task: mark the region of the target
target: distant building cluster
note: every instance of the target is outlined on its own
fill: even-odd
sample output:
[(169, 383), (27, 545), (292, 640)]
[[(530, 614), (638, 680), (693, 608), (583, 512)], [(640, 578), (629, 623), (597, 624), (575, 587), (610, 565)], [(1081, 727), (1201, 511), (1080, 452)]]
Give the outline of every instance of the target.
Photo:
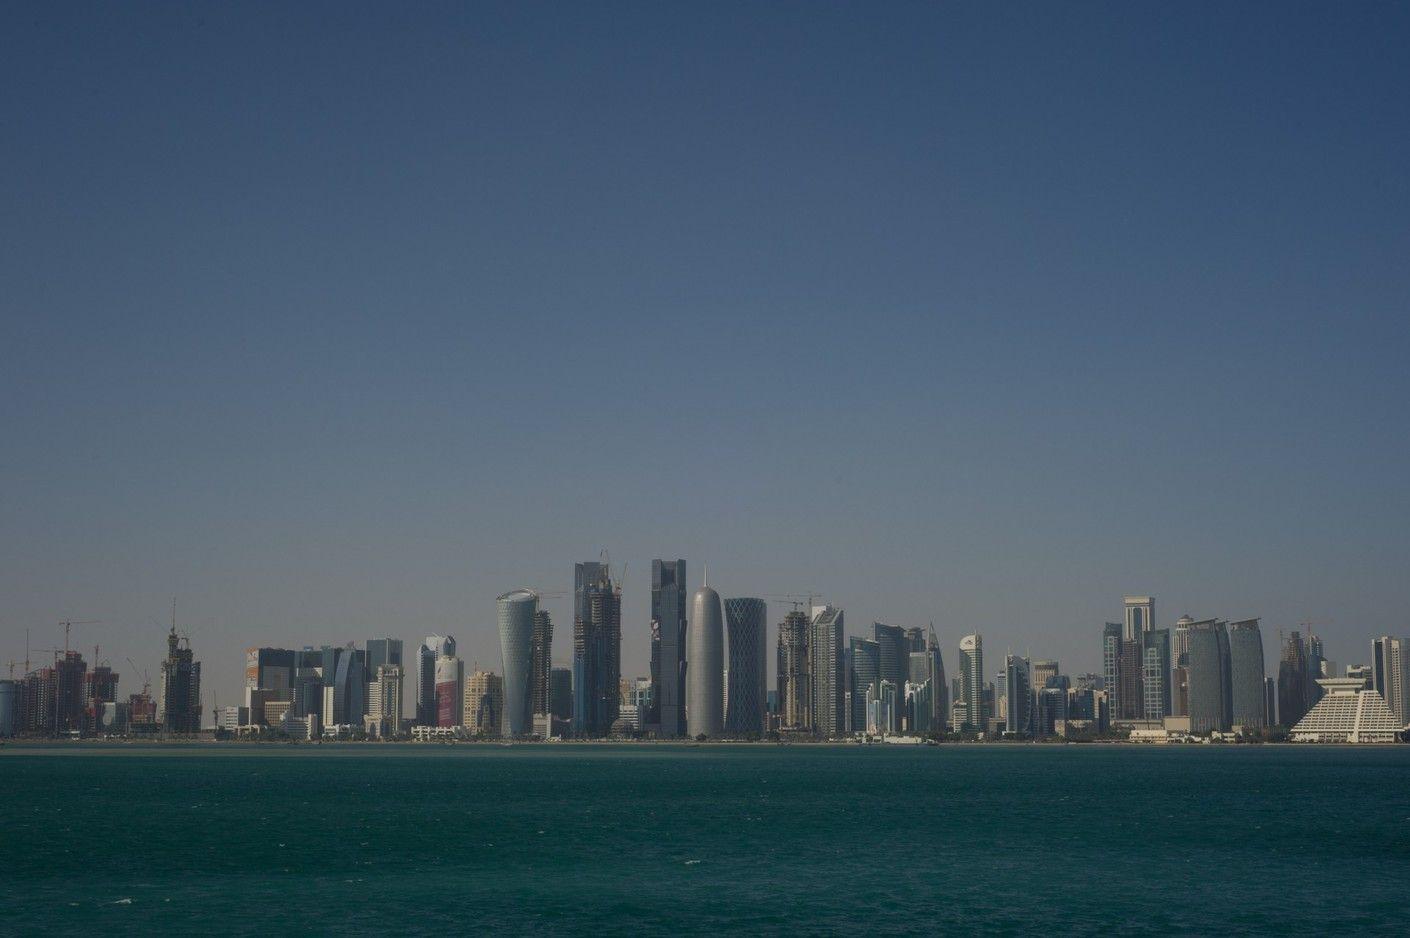
[[(768, 687), (768, 604), (758, 597), (723, 597), (707, 582), (688, 596), (685, 560), (652, 561), (649, 675), (629, 679), (621, 673), (623, 591), (605, 561), (575, 564), (570, 667), (553, 667), (553, 622), (534, 589), (513, 589), (495, 600), (501, 669), (467, 668), (451, 635), (428, 635), (407, 660), (401, 639), (380, 638), (339, 646), (246, 649), (243, 700), (215, 710), (215, 730), (220, 735), (305, 739), (414, 739), (418, 740), (570, 738), (843, 739), (919, 742), (953, 739), (1192, 741), (1281, 740), (1327, 743), (1376, 743), (1401, 741), (1410, 720), (1410, 647), (1396, 637), (1374, 639), (1369, 664), (1350, 665), (1339, 676), (1316, 635), (1295, 630), (1282, 638), (1276, 678), (1265, 674), (1261, 621), (1179, 618), (1172, 627), (1158, 627), (1153, 596), (1125, 596), (1123, 621), (1105, 623), (1101, 633), (1101, 673), (1064, 674), (1057, 661), (1004, 653), (997, 673), (986, 672), (983, 635), (967, 634), (958, 643), (955, 673), (948, 675), (936, 629), (872, 622), (869, 636), (848, 635), (842, 608), (796, 597), (777, 625), (774, 686)], [(105, 663), (89, 667), (77, 650), (56, 651), (54, 663), (0, 683), (0, 736), (188, 735), (202, 731), (201, 666), (173, 623), (155, 697), (149, 690), (118, 700), (118, 675)]]

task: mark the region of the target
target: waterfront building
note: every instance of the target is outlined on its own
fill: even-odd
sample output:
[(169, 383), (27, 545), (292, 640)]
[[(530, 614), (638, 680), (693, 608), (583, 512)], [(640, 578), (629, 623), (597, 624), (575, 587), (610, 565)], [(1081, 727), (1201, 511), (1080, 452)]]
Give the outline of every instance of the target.
[(1307, 647), (1299, 631), (1293, 631), (1287, 636), (1281, 651), (1278, 676), (1278, 709), (1279, 725), (1291, 727), (1297, 724), (1312, 706), (1312, 671)]
[(477, 736), (496, 737), (501, 735), (509, 721), (505, 712), (505, 682), (500, 675), (476, 668), (464, 682), (464, 726), (469, 733)]
[(455, 644), (453, 639), (448, 639), (441, 647), (442, 652), (447, 648), (452, 650), (450, 654), (440, 654), (435, 660), (434, 675), (436, 726), (448, 728), (464, 725), (464, 697), (465, 681), (463, 661), (453, 653)]
[(549, 711), (553, 719), (571, 722), (573, 710), (572, 670), (568, 668), (553, 668), (550, 672), (549, 703)]
[(942, 651), (932, 622), (927, 628), (926, 637), (926, 651), (930, 659), (930, 680), (932, 684), (932, 712), (931, 723), (933, 731), (942, 732), (945, 728), (949, 715), (950, 685), (947, 680)]
[(848, 665), (848, 724), (845, 728), (848, 733), (865, 732), (868, 724), (868, 701), (875, 697), (874, 688), (879, 679), (880, 663), (880, 648), (875, 640), (854, 636), (849, 638)]
[(55, 658), (53, 669), (55, 682), (54, 725), (55, 735), (78, 734), (82, 732), (84, 725), (87, 672), (87, 664), (79, 652), (70, 650)]
[(20, 706), (20, 682), (12, 679), (0, 679), (0, 738), (17, 736), (21, 723)]
[(402, 688), (403, 672), (401, 664), (379, 664), (375, 673), (375, 678), (369, 686), (367, 725), (368, 734), (381, 738), (398, 735), (401, 731), (403, 719)]
[(896, 686), (889, 681), (882, 679), (867, 690), (867, 706), (868, 714), (866, 730), (869, 735), (895, 735), (899, 730), (898, 722)]
[(725, 690), (725, 729), (732, 734), (739, 735), (763, 732), (765, 718), (767, 679), (767, 608), (764, 600), (757, 598), (727, 598), (724, 603), (728, 643), (728, 666)]
[(678, 738), (686, 733), (687, 629), (687, 568), (684, 558), (673, 561), (658, 559), (652, 561), (651, 611), (652, 645), (651, 677), (657, 688), (654, 705), (647, 722), (656, 725), (658, 734), (663, 738)]
[(1172, 670), (1171, 675), (1171, 716), (1188, 716), (1188, 656), (1189, 628), (1194, 621), (1188, 614), (1178, 618), (1172, 638), (1171, 657)]
[(724, 631), (721, 601), (718, 591), (708, 587), (708, 570), (703, 585), (694, 593), (690, 620), (687, 630), (687, 734), (692, 737), (701, 735), (716, 737), (722, 734), (724, 715)]
[(415, 718), (416, 725), (439, 726), (439, 713), (436, 680), (436, 662), (439, 657), (455, 656), (455, 638), (447, 636), (433, 635), (427, 637), (418, 650), (415, 692), (416, 699)]
[(813, 728), (816, 734), (826, 739), (844, 735), (846, 721), (844, 713), (846, 676), (844, 670), (845, 660), (844, 611), (829, 604), (815, 609), (811, 624), (809, 641)]
[(1251, 729), (1261, 729), (1268, 725), (1266, 713), (1264, 658), (1259, 619), (1255, 618), (1231, 623), (1228, 628), (1231, 686), (1231, 725)]
[(551, 617), (548, 612), (540, 608), (534, 613), (532, 630), (530, 664), (530, 712), (534, 717), (549, 715), (550, 709), (552, 659), (551, 655), (553, 628)]
[(583, 737), (606, 737), (618, 716), (619, 698), (621, 631), (621, 589), (612, 579), (608, 565), (603, 562), (583, 562), (575, 565), (575, 603), (573, 681), (573, 733)]
[(1227, 731), (1230, 727), (1227, 700), (1228, 651), (1227, 630), (1224, 622), (1212, 619), (1192, 623), (1189, 628), (1188, 670), (1189, 674), (1189, 710), (1190, 732), (1204, 734), (1216, 731)]
[(202, 710), (200, 698), (201, 663), (195, 661), (188, 637), (177, 635), (174, 623), (168, 636), (168, 656), (161, 662), (157, 720), (168, 733), (193, 734), (200, 732)]
[(254, 706), (251, 699), (261, 690), (272, 690), (278, 699), (291, 699), (297, 667), (295, 651), (291, 649), (260, 647), (250, 647), (245, 650), (245, 705), (250, 708), (254, 720)]
[(532, 703), (531, 688), (534, 618), (538, 610), (539, 596), (531, 590), (519, 589), (501, 595), (496, 599), (497, 618), (503, 667), (504, 721), (503, 734), (512, 737), (526, 736), (532, 732)]
[[(1376, 689), (1374, 685), (1374, 668), (1370, 665), (1347, 665), (1345, 671), (1345, 677), (1359, 679), (1363, 681), (1367, 689)], [(1386, 693), (1382, 692), (1383, 700)]]
[(1005, 735), (1012, 737), (1030, 737), (1033, 731), (1032, 708), (1032, 684), (1029, 658), (1009, 654), (1005, 658), (1005, 668), (1003, 673), (1007, 711), (1005, 715)]
[(1373, 689), (1380, 694), (1394, 716), (1402, 726), (1410, 724), (1410, 643), (1395, 637), (1383, 636), (1372, 641), (1371, 685)]
[(1396, 718), (1378, 691), (1365, 689), (1363, 681), (1358, 678), (1329, 678), (1318, 681), (1325, 694), (1291, 729), (1291, 739), (1295, 742), (1328, 743), (1392, 743), (1400, 740), (1403, 724)]
[(1143, 677), (1144, 635), (1138, 640), (1123, 639), (1120, 643), (1117, 694), (1119, 710), (1116, 718), (1123, 721), (1142, 720), (1144, 712)]
[(928, 679), (920, 682), (908, 681), (905, 686), (905, 708), (906, 731), (915, 735), (927, 734), (938, 728), (933, 725), (934, 705), (933, 699), (934, 683)]
[(1118, 697), (1121, 684), (1121, 663), (1122, 623), (1106, 622), (1103, 628), (1103, 639), (1102, 650), (1104, 686), (1111, 698), (1114, 710), (1119, 713), (1120, 709)]
[(777, 645), (777, 679), (781, 729), (811, 733), (813, 728), (812, 713), (812, 693), (810, 677), (811, 660), (809, 643), (811, 635), (810, 621), (807, 614), (796, 608), (787, 614), (779, 626)]
[(956, 723), (956, 728), (984, 732), (987, 713), (983, 705), (984, 686), (982, 637), (978, 633), (964, 636), (960, 642), (959, 660), (961, 691), (958, 699), (964, 706), (964, 724)]
[(909, 679), (909, 664), (910, 644), (904, 629), (874, 621), (873, 628), (873, 637), (878, 647), (879, 655), (879, 680), (888, 681), (899, 691)]
[(366, 711), (365, 696), (367, 683), (364, 652), (350, 643), (343, 647), (323, 646), (323, 676), (325, 703), (322, 721), (325, 728), (343, 726), (363, 726)]
[(1069, 719), (1069, 701), (1071, 693), (1066, 677), (1059, 675), (1047, 678), (1046, 685), (1036, 692), (1036, 708), (1033, 735), (1040, 737), (1049, 737), (1057, 734), (1058, 728)]
[(1148, 721), (1162, 720), (1171, 714), (1170, 661), (1170, 630), (1149, 628), (1142, 634), (1142, 686), (1143, 718)]

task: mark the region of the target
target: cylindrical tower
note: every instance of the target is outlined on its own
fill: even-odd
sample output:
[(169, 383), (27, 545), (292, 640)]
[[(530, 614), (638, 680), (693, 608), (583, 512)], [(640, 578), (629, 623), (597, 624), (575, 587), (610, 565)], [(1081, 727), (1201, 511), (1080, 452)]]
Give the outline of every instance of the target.
[(766, 632), (767, 614), (764, 600), (756, 598), (731, 598), (724, 601), (728, 631), (728, 689), (725, 727), (731, 734), (742, 735), (762, 732), (766, 705)]
[(724, 716), (723, 671), (723, 619), (720, 595), (713, 589), (703, 585), (693, 596), (692, 615), (687, 628), (687, 731), (689, 736), (718, 736), (722, 733)]
[(510, 737), (526, 736), (532, 732), (532, 709), (531, 682), (534, 618), (538, 608), (538, 594), (526, 589), (519, 589), (499, 596), (497, 600), (498, 622), (502, 656), (504, 699), (502, 732)]

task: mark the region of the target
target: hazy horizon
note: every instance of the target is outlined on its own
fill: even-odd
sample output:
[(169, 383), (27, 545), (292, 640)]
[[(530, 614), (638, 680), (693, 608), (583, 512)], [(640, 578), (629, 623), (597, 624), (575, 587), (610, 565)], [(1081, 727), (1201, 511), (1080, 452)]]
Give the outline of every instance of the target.
[(1262, 619), (1266, 661), (1276, 663), (1278, 633), (1311, 623), (1338, 667), (1367, 661), (1372, 636), (1406, 633), (1410, 351), (1410, 7), (1403, 5), (623, 4), (26, 6), (0, 8), (0, 105), (8, 183), (0, 197), (0, 430), (0, 659), (63, 643), (62, 619), (102, 621), (73, 628), (73, 646), (111, 659), (127, 695), (163, 654), (171, 601), (203, 667), (203, 702), (235, 703), (243, 683), (243, 648), (456, 635), (465, 660), (500, 667), (494, 597), (522, 585), (548, 591), (557, 663), (567, 663), (573, 564), (609, 551), (624, 580), (623, 674), (647, 673), (650, 560), (686, 557), (694, 590), (706, 565), (720, 595), (768, 597), (770, 661), (784, 594), (815, 593), (845, 609), (849, 634), (935, 622), (951, 674), (962, 634), (983, 633), (991, 675), (1005, 650), (1058, 659), (1069, 674), (1098, 669), (1102, 622), (1120, 620), (1124, 593), (1153, 594), (1159, 627), (1181, 616)]

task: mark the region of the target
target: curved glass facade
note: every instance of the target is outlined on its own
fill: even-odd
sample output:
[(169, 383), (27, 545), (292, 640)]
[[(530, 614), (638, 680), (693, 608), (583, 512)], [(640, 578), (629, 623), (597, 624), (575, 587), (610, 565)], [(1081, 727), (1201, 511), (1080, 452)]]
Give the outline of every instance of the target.
[(532, 733), (532, 712), (531, 681), (534, 621), (538, 608), (538, 596), (534, 592), (520, 589), (501, 595), (497, 600), (498, 625), (501, 645), (503, 672), (503, 732), (509, 736), (523, 736)]
[(1264, 657), (1258, 618), (1232, 623), (1229, 627), (1229, 636), (1232, 724), (1248, 728), (1256, 728), (1266, 726), (1266, 717)]

